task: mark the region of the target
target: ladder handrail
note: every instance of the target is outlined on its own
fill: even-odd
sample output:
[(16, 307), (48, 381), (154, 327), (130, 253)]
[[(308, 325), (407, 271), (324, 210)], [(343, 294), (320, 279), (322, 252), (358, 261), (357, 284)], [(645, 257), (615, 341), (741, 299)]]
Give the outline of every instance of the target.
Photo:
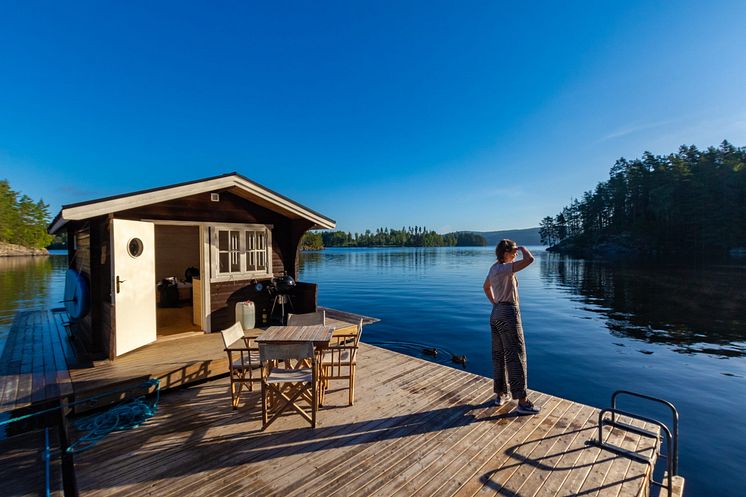
[[(670, 451), (667, 459), (673, 461), (672, 469), (674, 476), (678, 474), (678, 458), (679, 448), (678, 444), (679, 434), (679, 413), (675, 406), (670, 402), (660, 398), (626, 390), (617, 390), (612, 394), (611, 399), (612, 409), (617, 409), (617, 396), (624, 395), (640, 398), (665, 405), (671, 410), (673, 422), (672, 427), (672, 432), (673, 449), (671, 453)], [(614, 415), (612, 412), (612, 421), (614, 421)]]
[(613, 408), (600, 409), (598, 428), (599, 436), (598, 443), (600, 447), (604, 448), (609, 446), (603, 440), (603, 429), (604, 424), (603, 419), (604, 414), (608, 413), (612, 414), (612, 418), (611, 422), (606, 424), (625, 430), (624, 426), (619, 426), (614, 419), (615, 415), (625, 416), (654, 424), (661, 428), (666, 436), (666, 445), (668, 457), (666, 457), (668, 469), (667, 474), (668, 485), (667, 486), (660, 482), (655, 481), (653, 477), (653, 467), (652, 458), (648, 460), (651, 470), (650, 479), (651, 483), (667, 488), (669, 495), (672, 495), (673, 485), (672, 481), (673, 477), (673, 458), (670, 456), (672, 448), (672, 434), (668, 427), (663, 423), (655, 419)]

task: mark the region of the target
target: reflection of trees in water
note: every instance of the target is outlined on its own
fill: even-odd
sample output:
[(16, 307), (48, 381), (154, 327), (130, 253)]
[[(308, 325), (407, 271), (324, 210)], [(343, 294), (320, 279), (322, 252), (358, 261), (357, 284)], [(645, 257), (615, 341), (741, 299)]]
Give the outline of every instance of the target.
[(10, 323), (16, 311), (22, 308), (34, 307), (44, 303), (48, 294), (51, 283), (49, 275), (60, 262), (65, 263), (65, 258), (61, 257), (0, 257), (0, 324)]
[(699, 267), (681, 265), (671, 266), (647, 266), (576, 259), (548, 252), (541, 260), (541, 277), (547, 283), (566, 289), (579, 296), (582, 302), (595, 305), (588, 309), (606, 316), (606, 325), (613, 335), (634, 338), (648, 342), (674, 345), (676, 351), (690, 353), (705, 353), (726, 356), (746, 356), (746, 323), (744, 311), (746, 307), (746, 265)]
[(311, 251), (303, 252), (299, 262), (301, 270), (306, 263), (311, 264), (314, 269), (319, 269), (326, 265), (338, 267), (343, 263), (344, 267), (349, 268), (361, 267), (366, 268), (417, 268), (430, 266), (439, 262), (446, 257), (457, 255), (473, 254), (473, 252), (456, 249), (450, 253), (441, 249), (435, 248), (352, 248), (339, 250), (331, 249), (326, 249), (322, 251)]

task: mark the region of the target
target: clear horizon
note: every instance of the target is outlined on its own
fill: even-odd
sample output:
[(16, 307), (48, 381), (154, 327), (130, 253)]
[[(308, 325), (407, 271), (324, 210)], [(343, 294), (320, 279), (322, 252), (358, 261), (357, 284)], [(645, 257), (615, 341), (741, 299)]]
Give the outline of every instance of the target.
[(616, 5), (536, 3), (519, 5), (491, 2), (413, 2), (409, 3), (343, 2), (253, 5), (233, 1), (207, 6), (196, 2), (60, 3), (5, 4), (0, 22), (0, 177), (16, 190), (49, 203), (52, 217), (62, 205), (183, 182), (235, 171), (337, 221), (338, 230), (355, 233), (379, 227), (425, 226), (436, 231), (500, 231), (533, 227), (606, 178), (616, 159), (675, 152), (680, 145), (715, 146), (725, 139), (737, 146), (746, 146), (746, 63), (746, 3), (737, 1), (656, 3), (639, 0)]

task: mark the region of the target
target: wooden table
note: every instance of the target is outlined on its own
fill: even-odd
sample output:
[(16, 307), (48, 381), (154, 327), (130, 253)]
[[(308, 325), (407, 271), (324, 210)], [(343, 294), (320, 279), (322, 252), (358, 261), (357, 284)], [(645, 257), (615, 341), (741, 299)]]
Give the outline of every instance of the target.
[[(328, 346), (333, 335), (335, 328), (331, 326), (317, 325), (303, 325), (301, 326), (272, 326), (268, 328), (254, 340), (259, 344), (282, 344), (305, 343), (312, 342), (317, 351), (319, 351)], [(286, 360), (286, 368), (304, 368), (312, 366), (305, 361), (304, 359), (293, 365)], [(321, 378), (319, 374), (316, 378), (316, 387), (315, 385), (317, 399), (313, 402), (313, 406), (317, 405), (317, 401), (320, 397)], [(280, 399), (270, 397), (269, 403), (276, 406)], [(312, 408), (315, 414), (316, 407)]]
[(270, 326), (255, 339), (257, 343), (289, 343), (312, 342), (316, 348), (327, 346), (332, 338), (335, 328), (331, 326), (317, 325), (306, 325), (302, 326)]

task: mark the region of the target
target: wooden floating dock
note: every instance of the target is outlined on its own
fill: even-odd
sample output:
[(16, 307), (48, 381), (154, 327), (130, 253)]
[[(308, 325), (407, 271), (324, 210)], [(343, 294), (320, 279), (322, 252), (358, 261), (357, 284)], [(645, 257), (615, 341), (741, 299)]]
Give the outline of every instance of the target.
[[(311, 429), (298, 415), (283, 416), (265, 432), (261, 431), (261, 405), (258, 392), (243, 393), (240, 409), (231, 410), (228, 379), (221, 377), (163, 394), (157, 414), (138, 429), (110, 434), (95, 447), (75, 456), (76, 481), (81, 495), (227, 496), (432, 495), (470, 496), (497, 495), (517, 497), (586, 495), (648, 496), (650, 473), (649, 466), (587, 444), (596, 436), (598, 409), (535, 391), (531, 397), (543, 410), (536, 416), (515, 416), (513, 403), (498, 407), (492, 406), (492, 382), (487, 378), (361, 343), (355, 405), (346, 407), (346, 392), (333, 387), (318, 415), (317, 429)], [(108, 382), (118, 383), (149, 375), (147, 363), (155, 370), (151, 375), (172, 378), (163, 387), (182, 385), (194, 379), (210, 379), (219, 373), (223, 345), (215, 334), (157, 342), (110, 363), (69, 372), (72, 389), (105, 388)], [(609, 442), (640, 454), (651, 455), (652, 440), (607, 427), (604, 432)], [(30, 390), (23, 388), (23, 398), (34, 398), (34, 379)], [(37, 319), (56, 327), (52, 314), (48, 319)], [(4, 468), (9, 458), (2, 454), (0, 463)], [(651, 430), (656, 427), (624, 420)]]

